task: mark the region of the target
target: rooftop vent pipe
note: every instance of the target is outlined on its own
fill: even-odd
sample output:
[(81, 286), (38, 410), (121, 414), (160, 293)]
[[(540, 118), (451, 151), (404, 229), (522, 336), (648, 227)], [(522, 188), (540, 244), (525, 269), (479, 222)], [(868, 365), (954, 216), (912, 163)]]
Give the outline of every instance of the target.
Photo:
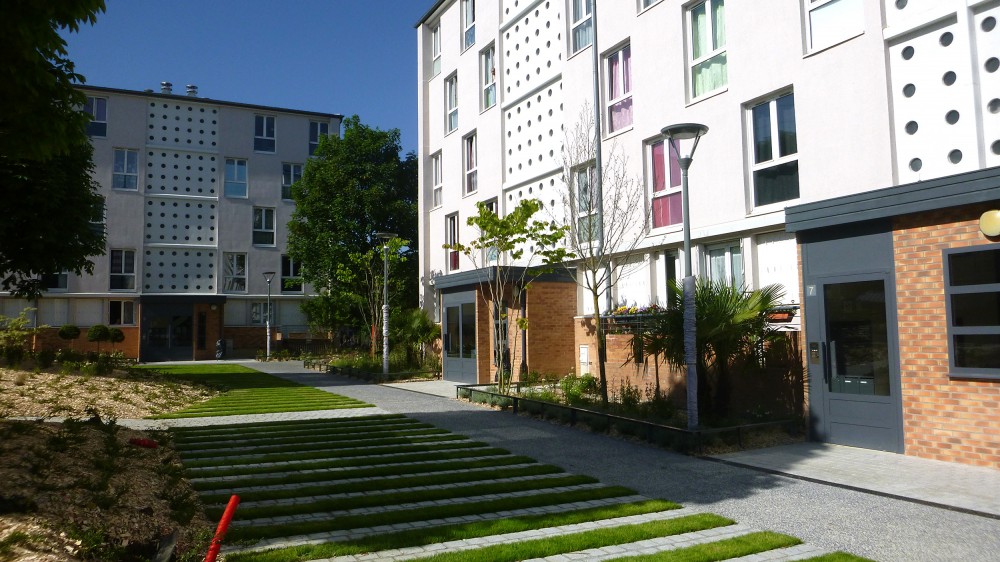
[(164, 94), (172, 94), (172, 83), (167, 81), (163, 81), (162, 83), (161, 81), (161, 93)]
[(186, 84), (186, 92), (188, 96), (197, 97), (198, 93), (198, 88), (197, 86), (192, 84), (188, 84), (187, 86)]

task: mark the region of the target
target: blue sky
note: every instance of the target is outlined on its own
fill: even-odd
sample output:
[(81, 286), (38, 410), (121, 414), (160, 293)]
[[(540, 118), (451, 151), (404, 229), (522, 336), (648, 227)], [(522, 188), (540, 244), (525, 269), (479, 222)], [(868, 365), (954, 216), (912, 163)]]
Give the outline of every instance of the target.
[(107, 0), (107, 9), (94, 26), (86, 26), (78, 33), (64, 33), (71, 59), (90, 85), (139, 90), (150, 88), (158, 91), (161, 80), (174, 83), (174, 93), (184, 93), (185, 84), (197, 84), (200, 96), (231, 101), (360, 116), (363, 123), (383, 129), (399, 128), (404, 152), (417, 150), (416, 22), (431, 6), (434, 0)]

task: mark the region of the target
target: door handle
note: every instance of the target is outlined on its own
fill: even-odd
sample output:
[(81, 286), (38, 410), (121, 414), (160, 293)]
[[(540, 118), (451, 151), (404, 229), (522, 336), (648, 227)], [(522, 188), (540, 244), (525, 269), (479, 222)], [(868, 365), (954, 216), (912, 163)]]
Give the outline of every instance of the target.
[(829, 385), (830, 380), (835, 373), (837, 373), (836, 340), (831, 340), (828, 345), (829, 367), (827, 370), (827, 382)]
[(830, 366), (829, 355), (826, 342), (821, 342), (820, 345), (821, 349), (822, 361), (823, 378), (824, 382), (827, 386), (827, 389), (829, 389), (830, 379)]

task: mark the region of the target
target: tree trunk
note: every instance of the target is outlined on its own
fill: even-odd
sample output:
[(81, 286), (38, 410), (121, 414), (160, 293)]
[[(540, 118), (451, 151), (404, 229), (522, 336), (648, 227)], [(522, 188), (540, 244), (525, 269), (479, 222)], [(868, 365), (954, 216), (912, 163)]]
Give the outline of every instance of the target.
[(600, 317), (599, 306), (599, 295), (596, 289), (596, 278), (591, 290), (594, 309), (593, 317), (595, 324), (598, 351), (599, 375), (599, 382), (602, 404), (606, 409), (609, 401), (608, 396), (608, 388), (606, 372), (606, 339), (602, 322)]

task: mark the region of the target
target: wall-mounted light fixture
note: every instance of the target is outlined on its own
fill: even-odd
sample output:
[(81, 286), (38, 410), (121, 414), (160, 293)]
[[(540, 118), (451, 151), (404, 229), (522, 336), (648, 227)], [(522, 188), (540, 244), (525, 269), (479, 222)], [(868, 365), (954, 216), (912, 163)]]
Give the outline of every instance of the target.
[(979, 226), (982, 233), (988, 237), (993, 237), (1000, 236), (1000, 210), (989, 210), (982, 214), (979, 221)]

